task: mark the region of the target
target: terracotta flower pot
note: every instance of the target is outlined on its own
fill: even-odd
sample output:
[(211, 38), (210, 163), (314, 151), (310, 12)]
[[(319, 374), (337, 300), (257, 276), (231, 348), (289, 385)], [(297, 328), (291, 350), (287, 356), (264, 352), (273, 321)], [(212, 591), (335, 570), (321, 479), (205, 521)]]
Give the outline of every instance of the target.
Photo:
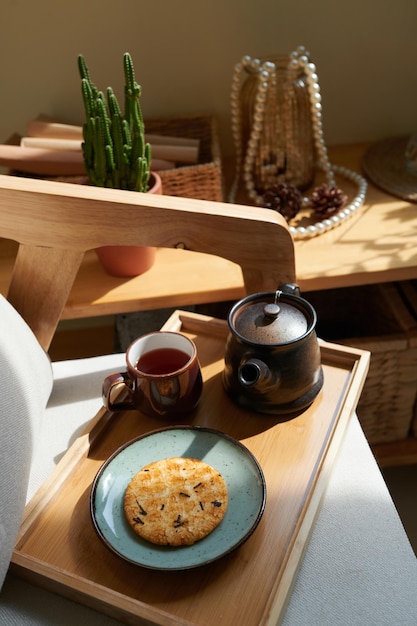
[[(137, 276), (145, 272), (151, 268), (155, 262), (156, 248), (147, 246), (105, 246), (96, 249), (96, 253), (106, 272), (112, 276), (121, 277), (130, 277)], [(155, 173), (151, 173), (151, 185), (147, 193), (162, 194), (162, 184), (160, 176)]]

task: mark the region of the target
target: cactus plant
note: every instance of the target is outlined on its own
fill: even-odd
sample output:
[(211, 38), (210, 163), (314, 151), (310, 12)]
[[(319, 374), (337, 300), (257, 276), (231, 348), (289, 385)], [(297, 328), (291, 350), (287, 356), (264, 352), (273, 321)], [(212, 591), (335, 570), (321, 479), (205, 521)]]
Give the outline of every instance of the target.
[(150, 175), (151, 147), (145, 140), (144, 125), (140, 103), (141, 87), (136, 81), (132, 59), (129, 53), (125, 53), (123, 58), (125, 79), (124, 102), (125, 109), (123, 115), (116, 96), (111, 86), (107, 88), (107, 105), (103, 92), (99, 91), (90, 78), (88, 68), (82, 54), (78, 58), (78, 67), (81, 79), (81, 88), (86, 116), (86, 120), (83, 126), (83, 140), (82, 148), (85, 167), (91, 183), (96, 186), (117, 188), (143, 192), (147, 192)]

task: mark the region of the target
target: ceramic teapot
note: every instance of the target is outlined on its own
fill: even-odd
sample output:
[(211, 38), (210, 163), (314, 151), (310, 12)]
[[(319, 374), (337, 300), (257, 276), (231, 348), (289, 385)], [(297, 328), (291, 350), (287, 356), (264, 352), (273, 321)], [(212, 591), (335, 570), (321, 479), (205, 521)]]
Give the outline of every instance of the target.
[(279, 414), (299, 412), (311, 404), (321, 389), (323, 384), (320, 350), (315, 330), (317, 318), (314, 308), (301, 296), (297, 285), (286, 284), (279, 287), (276, 292), (268, 292), (251, 295), (237, 302), (230, 311), (228, 321), (230, 331), (226, 344), (223, 383), (228, 394), (239, 404), (262, 413), (275, 413)]

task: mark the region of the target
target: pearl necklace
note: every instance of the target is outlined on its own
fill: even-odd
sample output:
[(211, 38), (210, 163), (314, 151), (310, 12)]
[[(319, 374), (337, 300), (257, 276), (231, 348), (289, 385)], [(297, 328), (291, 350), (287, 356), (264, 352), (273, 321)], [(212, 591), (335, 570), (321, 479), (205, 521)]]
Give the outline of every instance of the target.
[[(229, 202), (234, 202), (240, 178), (242, 176), (249, 198), (257, 205), (263, 205), (263, 198), (256, 191), (252, 173), (263, 126), (267, 94), (274, 86), (276, 66), (273, 62), (267, 61), (262, 64), (260, 60), (246, 56), (236, 65), (232, 81), (231, 96), (232, 130), (236, 153), (236, 173), (230, 194)], [(288, 226), (294, 239), (304, 239), (314, 237), (338, 226), (353, 215), (363, 204), (367, 188), (367, 182), (361, 175), (342, 166), (332, 165), (329, 160), (323, 132), (321, 96), (316, 67), (310, 60), (305, 48), (301, 46), (290, 55), (289, 68), (295, 71), (300, 69), (304, 72), (309, 98), (314, 141), (317, 157), (317, 168), (323, 172), (329, 187), (335, 186), (334, 172), (357, 185), (357, 193), (350, 203), (333, 216), (308, 226)], [(244, 159), (242, 141), (242, 120), (240, 108), (240, 91), (243, 69), (258, 74), (258, 84), (254, 107), (253, 122)], [(306, 196), (303, 200), (303, 207), (309, 207), (310, 199)]]

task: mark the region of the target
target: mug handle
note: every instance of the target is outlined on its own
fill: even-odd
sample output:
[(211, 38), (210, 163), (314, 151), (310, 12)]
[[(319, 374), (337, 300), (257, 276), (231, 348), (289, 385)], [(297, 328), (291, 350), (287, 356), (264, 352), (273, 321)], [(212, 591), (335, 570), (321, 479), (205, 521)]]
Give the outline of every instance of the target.
[[(106, 408), (112, 411), (127, 410), (136, 409), (135, 405), (133, 401), (133, 382), (127, 372), (121, 372), (108, 375), (104, 380), (102, 388), (102, 392), (103, 402)], [(122, 386), (128, 393), (128, 397), (124, 397), (120, 402), (113, 402), (111, 398), (112, 394), (116, 388)]]

